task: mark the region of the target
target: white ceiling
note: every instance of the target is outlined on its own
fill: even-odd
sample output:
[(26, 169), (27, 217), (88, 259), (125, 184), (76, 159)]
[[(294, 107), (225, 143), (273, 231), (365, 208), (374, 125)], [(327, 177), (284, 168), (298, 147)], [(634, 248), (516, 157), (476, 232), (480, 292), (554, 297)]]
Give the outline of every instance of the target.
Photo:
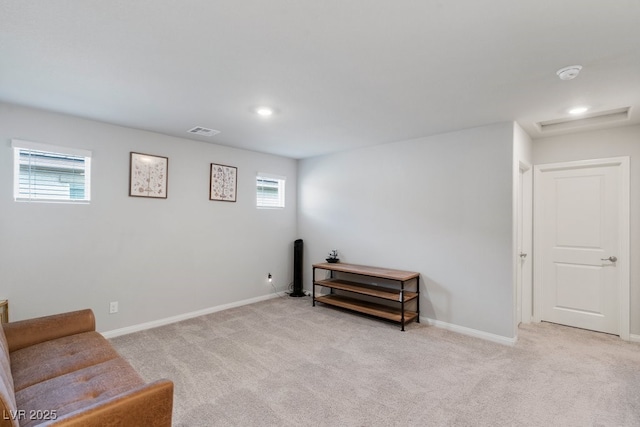
[[(624, 124), (639, 123), (640, 89), (640, 1), (636, 0), (314, 0), (1, 0), (0, 5), (0, 101), (41, 108), (165, 134), (297, 158), (418, 137), (514, 119), (534, 138), (541, 136), (534, 123), (568, 116), (568, 107), (586, 103), (595, 111), (631, 106), (631, 118)], [(558, 69), (576, 63), (585, 67), (576, 80), (562, 81), (555, 75)], [(200, 125), (222, 131), (214, 137), (191, 136), (185, 131)], [(274, 106), (276, 113), (268, 120), (257, 116), (252, 109), (260, 105)]]

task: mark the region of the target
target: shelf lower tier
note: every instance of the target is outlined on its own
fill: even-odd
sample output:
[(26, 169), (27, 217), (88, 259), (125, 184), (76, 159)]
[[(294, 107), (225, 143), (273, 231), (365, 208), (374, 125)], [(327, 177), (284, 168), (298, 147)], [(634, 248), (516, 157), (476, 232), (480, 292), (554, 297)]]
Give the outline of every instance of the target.
[[(316, 297), (314, 301), (330, 305), (339, 307), (366, 314), (374, 316), (399, 323), (402, 323), (402, 314), (400, 309), (395, 308), (347, 297), (340, 295), (324, 295), (326, 296)], [(416, 319), (417, 317), (417, 313), (413, 311), (409, 311), (405, 310), (404, 318), (405, 324)]]
[[(379, 286), (365, 284), (335, 279), (327, 279), (314, 282), (314, 285), (320, 286), (366, 295), (391, 301), (395, 301), (399, 302), (400, 298), (400, 289), (396, 288), (387, 288)], [(407, 302), (418, 297), (418, 293), (412, 291), (404, 290), (403, 293), (404, 301)]]

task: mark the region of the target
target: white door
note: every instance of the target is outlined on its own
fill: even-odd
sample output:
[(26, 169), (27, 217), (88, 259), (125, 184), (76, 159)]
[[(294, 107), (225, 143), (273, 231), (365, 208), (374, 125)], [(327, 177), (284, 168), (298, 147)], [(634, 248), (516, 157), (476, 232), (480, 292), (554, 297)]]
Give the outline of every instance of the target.
[(628, 337), (629, 320), (628, 233), (629, 212), (628, 197), (628, 157), (536, 166), (535, 187), (535, 269), (534, 278), (536, 285), (535, 295), (537, 314), (541, 320)]

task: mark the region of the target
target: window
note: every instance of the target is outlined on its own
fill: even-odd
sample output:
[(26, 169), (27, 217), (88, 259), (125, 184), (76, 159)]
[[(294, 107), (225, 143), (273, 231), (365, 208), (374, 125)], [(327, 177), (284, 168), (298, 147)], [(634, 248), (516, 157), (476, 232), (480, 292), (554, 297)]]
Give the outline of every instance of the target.
[(278, 176), (269, 174), (259, 173), (256, 180), (257, 190), (257, 208), (285, 208), (285, 177)]
[(12, 140), (12, 146), (14, 150), (14, 198), (18, 201), (43, 201), (86, 202), (90, 201), (90, 170), (91, 152), (85, 150), (57, 147), (49, 145), (17, 140)]

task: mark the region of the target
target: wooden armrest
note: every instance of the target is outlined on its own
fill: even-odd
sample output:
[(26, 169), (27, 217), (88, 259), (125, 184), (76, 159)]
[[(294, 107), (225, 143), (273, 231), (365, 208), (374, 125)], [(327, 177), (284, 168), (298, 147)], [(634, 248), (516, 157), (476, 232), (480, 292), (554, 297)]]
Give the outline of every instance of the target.
[(7, 341), (10, 353), (11, 352), (43, 342), (71, 335), (87, 332), (95, 331), (95, 318), (93, 312), (89, 309), (58, 314), (8, 323), (2, 325)]

